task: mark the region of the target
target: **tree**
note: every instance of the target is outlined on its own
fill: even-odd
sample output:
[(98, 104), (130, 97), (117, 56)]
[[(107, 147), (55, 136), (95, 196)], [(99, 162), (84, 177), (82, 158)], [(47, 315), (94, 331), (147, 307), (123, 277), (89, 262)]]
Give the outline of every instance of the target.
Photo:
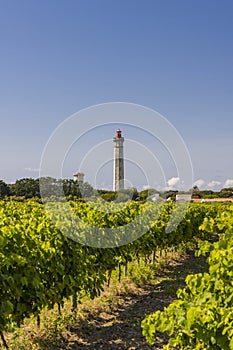
[(6, 196), (10, 195), (10, 189), (6, 183), (2, 180), (0, 180), (0, 198), (4, 198)]
[[(50, 177), (41, 177), (40, 179), (26, 178), (21, 179), (16, 181), (14, 184), (10, 185), (10, 189), (11, 195), (19, 197), (31, 198), (36, 197), (42, 198), (57, 197), (70, 196), (71, 198), (75, 197), (80, 198), (86, 198), (90, 197), (95, 193), (91, 185), (87, 183), (80, 183), (76, 182), (71, 179), (57, 179)], [(1, 197), (1, 191), (0, 194)]]
[(92, 186), (88, 183), (87, 182), (81, 183), (79, 183), (71, 179), (66, 179), (62, 180), (63, 184), (63, 188), (65, 196), (68, 196), (80, 198), (88, 198), (94, 195), (94, 191)]
[(139, 200), (145, 200), (150, 196), (154, 194), (160, 193), (155, 189), (149, 188), (151, 189), (146, 189), (141, 191), (139, 194)]
[(221, 191), (219, 193), (219, 197), (224, 198), (226, 198), (233, 197), (233, 188), (231, 187), (229, 188), (225, 188), (221, 189)]
[(64, 193), (66, 197), (69, 196), (72, 198), (72, 197), (76, 197), (80, 198), (81, 196), (80, 190), (78, 184), (74, 180), (70, 179), (65, 179), (61, 182), (63, 182), (63, 187)]
[(63, 195), (62, 190), (63, 183), (61, 182), (64, 180), (58, 180), (52, 177), (46, 176), (48, 177), (42, 177), (39, 179), (40, 189), (41, 196), (44, 198), (48, 198), (53, 196), (55, 197), (59, 197)]
[(165, 192), (166, 199), (171, 198), (173, 200), (175, 200), (176, 196), (177, 193), (178, 195), (178, 191), (176, 190), (170, 190)]
[(128, 196), (128, 200), (136, 200), (138, 197), (138, 192), (136, 188), (132, 187), (133, 188), (120, 189), (118, 192), (118, 197), (124, 199), (122, 198), (127, 198)]
[(113, 191), (105, 190), (97, 190), (97, 194), (104, 200), (109, 202), (111, 201), (115, 201), (115, 200), (117, 196), (117, 192)]
[(93, 188), (89, 183), (85, 182), (83, 183), (78, 184), (81, 195), (81, 198), (88, 198), (94, 195), (94, 190)]
[(11, 195), (20, 196), (24, 196), (25, 198), (40, 197), (39, 179), (27, 178), (22, 178), (24, 179), (16, 180), (15, 184), (12, 184), (11, 187)]

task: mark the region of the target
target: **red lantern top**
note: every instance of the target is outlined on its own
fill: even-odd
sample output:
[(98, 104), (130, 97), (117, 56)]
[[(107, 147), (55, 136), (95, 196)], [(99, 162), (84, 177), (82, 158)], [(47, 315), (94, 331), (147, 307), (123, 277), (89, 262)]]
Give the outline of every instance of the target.
[(116, 132), (116, 138), (121, 138), (121, 130), (118, 128)]

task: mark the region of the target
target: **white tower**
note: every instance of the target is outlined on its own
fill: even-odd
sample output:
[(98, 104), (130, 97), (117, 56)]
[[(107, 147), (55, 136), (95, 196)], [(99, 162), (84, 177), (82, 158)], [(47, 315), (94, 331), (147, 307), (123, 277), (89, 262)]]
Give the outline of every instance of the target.
[(124, 139), (121, 135), (121, 131), (119, 128), (116, 132), (116, 136), (113, 138), (114, 146), (114, 175), (113, 190), (116, 191), (121, 190), (119, 189), (124, 189), (124, 164), (123, 145)]

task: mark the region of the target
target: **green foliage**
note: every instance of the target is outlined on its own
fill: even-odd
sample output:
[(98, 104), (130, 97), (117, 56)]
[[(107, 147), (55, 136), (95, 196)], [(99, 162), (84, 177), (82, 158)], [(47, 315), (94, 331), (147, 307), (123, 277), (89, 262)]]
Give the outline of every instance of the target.
[[(213, 210), (211, 206), (194, 204), (190, 206), (183, 221), (170, 233), (166, 233), (166, 225), (174, 208), (174, 203), (160, 203), (150, 202), (142, 203), (131, 201), (124, 203), (107, 203), (102, 200), (98, 202), (70, 201), (71, 213), (64, 216), (63, 206), (68, 202), (55, 202), (51, 201), (47, 203), (62, 232), (54, 226), (43, 205), (34, 200), (19, 202), (11, 200), (1, 200), (0, 206), (0, 332), (4, 331), (13, 325), (20, 325), (26, 317), (39, 314), (44, 307), (51, 308), (57, 303), (62, 304), (64, 300), (75, 293), (80, 294), (85, 293), (93, 299), (97, 294), (97, 290), (102, 290), (107, 276), (114, 270), (127, 262), (142, 258), (149, 259), (152, 252), (178, 245), (183, 242), (188, 242), (195, 236), (202, 237), (208, 230), (200, 232), (198, 228), (207, 212)], [(107, 228), (117, 228), (118, 236), (114, 239), (124, 241), (124, 236), (129, 235), (131, 243), (114, 248), (91, 247), (75, 242), (70, 238), (78, 238), (78, 242), (87, 237), (96, 244), (96, 228), (100, 228), (103, 235), (100, 239), (108, 240), (112, 243), (112, 237), (108, 233)], [(78, 225), (75, 231), (72, 219), (73, 213), (77, 219)], [(179, 216), (179, 206), (174, 213)], [(48, 185), (51, 179), (46, 179), (47, 183)], [(63, 228), (67, 235), (63, 235)]]
[(9, 196), (10, 194), (10, 189), (8, 185), (2, 180), (0, 180), (0, 198), (4, 198), (5, 196)]
[(163, 349), (169, 349), (173, 348), (186, 349), (233, 350), (233, 244), (233, 206), (219, 204), (214, 207), (218, 209), (216, 218), (213, 212), (208, 212), (200, 228), (204, 232), (221, 232), (219, 241), (212, 243), (207, 241), (200, 243), (200, 247), (198, 254), (208, 254), (207, 261), (209, 265), (209, 273), (190, 275), (186, 277), (186, 288), (180, 289), (177, 293), (177, 299), (162, 311), (158, 311), (146, 317), (142, 322), (143, 332), (150, 344), (155, 342), (156, 331), (165, 332), (171, 337), (168, 344)]
[(129, 188), (125, 189), (119, 191), (119, 193), (121, 193), (129, 197), (127, 198), (130, 200), (137, 200), (138, 196), (138, 192), (137, 189), (132, 187), (133, 188)]
[(10, 185), (11, 194), (15, 196), (21, 196), (26, 198), (39, 197), (40, 195), (39, 185), (39, 181), (37, 178), (36, 180), (32, 178), (25, 178), (23, 179), (17, 180), (14, 184)]
[(137, 200), (138, 198), (138, 192), (136, 188), (129, 188), (125, 189), (122, 189), (116, 192), (115, 191), (103, 190), (97, 190), (97, 192), (102, 199), (108, 202), (114, 201), (118, 203), (122, 202), (126, 202), (132, 200)]
[(62, 182), (64, 193), (65, 196), (71, 198), (90, 198), (94, 193), (94, 191), (91, 185), (86, 182), (82, 183), (79, 183), (71, 179), (67, 179), (63, 180), (58, 180)]
[(177, 193), (178, 195), (178, 191), (176, 190), (170, 190), (165, 192), (165, 196), (167, 199), (170, 198), (173, 200), (175, 200), (176, 196)]
[(115, 201), (115, 200), (117, 196), (117, 192), (104, 190), (98, 190), (97, 192), (103, 200), (107, 201), (108, 202)]
[(71, 179), (57, 179), (50, 177), (42, 177), (44, 178), (36, 179), (28, 178), (17, 180), (15, 183), (8, 186), (0, 181), (0, 198), (11, 195), (14, 198), (40, 198), (42, 193), (43, 198), (57, 196), (60, 197), (62, 196), (70, 198), (87, 198), (91, 197), (94, 193), (92, 186), (85, 182), (80, 184), (76, 182)]
[(223, 188), (219, 193), (219, 197), (226, 198), (233, 197), (233, 188)]
[(147, 189), (143, 190), (139, 193), (138, 198), (139, 196), (139, 200), (145, 200), (150, 196), (154, 194), (158, 193), (158, 191), (154, 189)]

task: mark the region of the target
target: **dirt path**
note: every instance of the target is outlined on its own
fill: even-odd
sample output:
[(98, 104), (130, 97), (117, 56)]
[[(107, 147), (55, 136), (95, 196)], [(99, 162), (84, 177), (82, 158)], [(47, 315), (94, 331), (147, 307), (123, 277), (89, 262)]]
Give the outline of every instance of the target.
[[(61, 346), (52, 349), (105, 350), (134, 350), (161, 349), (166, 342), (166, 335), (159, 334), (155, 345), (148, 345), (142, 335), (140, 325), (142, 320), (146, 315), (159, 309), (161, 310), (176, 298), (176, 290), (184, 286), (185, 277), (189, 274), (206, 271), (206, 265), (204, 257), (195, 258), (193, 252), (181, 255), (178, 260), (174, 259), (170, 263), (162, 272), (158, 273), (157, 283), (153, 284), (147, 284), (142, 286), (131, 288), (129, 292), (120, 292), (113, 299), (103, 296), (105, 307), (101, 308), (93, 305), (93, 309), (88, 311), (85, 318), (79, 321), (75, 327), (71, 327), (64, 336)], [(108, 307), (106, 309), (106, 303), (108, 303)]]

